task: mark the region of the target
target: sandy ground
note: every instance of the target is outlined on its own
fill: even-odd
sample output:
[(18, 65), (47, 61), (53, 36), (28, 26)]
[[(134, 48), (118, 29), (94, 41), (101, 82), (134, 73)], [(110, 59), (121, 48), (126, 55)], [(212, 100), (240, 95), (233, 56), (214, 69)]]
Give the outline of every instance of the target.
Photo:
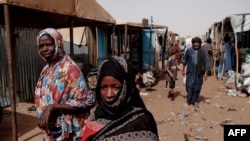
[[(211, 76), (204, 82), (200, 97), (200, 106), (199, 108), (186, 104), (186, 95), (185, 88), (182, 81), (182, 75), (178, 74), (178, 77), (174, 102), (167, 98), (168, 89), (165, 88), (165, 83), (164, 79), (158, 81), (156, 85), (150, 90), (146, 90), (145, 88), (141, 88), (141, 95), (147, 107), (153, 114), (157, 123), (159, 136), (161, 141), (194, 141), (198, 140), (217, 141), (223, 141), (223, 124), (250, 124), (250, 113), (249, 109), (250, 103), (250, 97), (245, 98), (237, 96), (234, 97), (226, 95), (226, 88), (221, 82), (216, 80), (215, 77)], [(37, 127), (37, 120), (35, 111), (28, 111), (27, 108), (32, 106), (34, 103), (25, 102), (17, 104), (17, 116), (18, 138), (19, 141), (37, 141), (41, 140), (41, 136)], [(4, 115), (2, 123), (0, 125), (0, 141), (8, 141), (12, 140), (12, 121), (10, 107), (6, 107), (4, 110)]]

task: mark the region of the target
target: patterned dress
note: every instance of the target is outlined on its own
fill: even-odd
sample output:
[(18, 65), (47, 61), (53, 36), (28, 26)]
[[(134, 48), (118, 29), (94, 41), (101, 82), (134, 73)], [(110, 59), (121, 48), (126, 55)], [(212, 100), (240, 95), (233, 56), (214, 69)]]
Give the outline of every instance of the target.
[[(76, 64), (68, 55), (64, 55), (56, 61), (56, 63), (47, 64), (43, 69), (40, 75), (35, 92), (35, 104), (38, 116), (39, 119), (43, 113), (47, 105), (54, 104), (67, 104), (73, 107), (80, 107), (85, 108), (88, 106), (93, 104), (94, 98), (90, 90), (89, 92), (83, 75), (79, 68)], [(72, 134), (74, 134), (74, 140), (80, 140), (81, 136), (82, 127), (83, 127), (85, 113), (74, 115), (67, 114), (61, 113), (55, 113), (53, 116), (54, 122), (50, 124), (51, 128), (50, 134), (48, 137), (48, 131), (42, 131), (44, 140), (54, 140), (59, 141), (63, 140), (68, 137)]]

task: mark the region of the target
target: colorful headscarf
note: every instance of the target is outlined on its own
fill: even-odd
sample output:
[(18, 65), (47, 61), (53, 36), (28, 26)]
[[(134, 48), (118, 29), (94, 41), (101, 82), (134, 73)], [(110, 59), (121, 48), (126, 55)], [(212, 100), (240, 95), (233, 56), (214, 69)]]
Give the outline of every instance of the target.
[[(56, 57), (64, 55), (63, 37), (62, 36), (56, 29), (52, 28), (47, 28), (45, 29), (44, 29), (37, 34), (37, 45), (39, 45), (39, 39), (44, 35), (49, 35), (53, 38), (55, 45), (55, 55), (54, 53), (53, 59), (58, 58)], [(41, 56), (40, 51), (39, 54), (40, 55), (42, 59), (46, 61), (46, 59)]]

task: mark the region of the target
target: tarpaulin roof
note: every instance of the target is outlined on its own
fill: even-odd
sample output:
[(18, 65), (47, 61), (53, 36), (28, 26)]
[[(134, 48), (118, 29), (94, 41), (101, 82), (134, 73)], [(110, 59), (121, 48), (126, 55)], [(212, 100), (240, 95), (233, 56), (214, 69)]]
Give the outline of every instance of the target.
[(237, 14), (235, 15), (231, 15), (230, 18), (231, 24), (233, 29), (235, 33), (238, 32), (242, 32), (249, 31), (250, 29), (250, 14)]
[[(107, 11), (94, 0), (0, 0), (0, 10), (3, 11), (3, 4), (6, 4), (10, 6), (10, 10), (11, 20), (12, 25), (28, 27), (58, 27), (56, 28), (65, 27), (69, 27), (72, 19), (73, 21), (73, 26), (97, 25), (106, 23), (114, 24), (115, 20)], [(0, 24), (4, 24), (4, 12), (0, 12)]]
[(16, 115), (16, 109), (15, 111), (16, 98), (15, 99), (16, 92), (15, 88), (16, 80), (14, 77), (16, 65), (12, 59), (13, 56), (16, 56), (14, 49), (12, 36), (13, 32), (10, 30), (14, 27), (44, 28), (49, 27), (58, 28), (86, 26), (97, 26), (111, 24), (111, 25), (115, 24), (115, 19), (94, 0), (0, 0), (0, 25), (5, 25), (7, 57), (8, 63), (9, 84), (8, 85), (9, 92), (11, 96), (12, 115), (13, 127), (13, 140), (17, 140), (17, 136)]
[[(73, 29), (73, 42), (74, 44), (79, 46), (82, 45), (86, 45), (87, 41), (86, 40), (85, 31), (85, 27), (76, 27), (74, 28)], [(69, 28), (62, 28), (57, 30), (62, 34), (63, 38), (64, 41), (69, 42), (70, 42), (70, 35), (69, 31), (70, 32)]]

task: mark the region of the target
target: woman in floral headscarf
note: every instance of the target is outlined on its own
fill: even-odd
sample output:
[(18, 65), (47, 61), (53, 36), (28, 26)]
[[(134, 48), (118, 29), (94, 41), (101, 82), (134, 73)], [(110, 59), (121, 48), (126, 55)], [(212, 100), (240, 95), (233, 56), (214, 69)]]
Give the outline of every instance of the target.
[(84, 121), (85, 115), (88, 110), (88, 107), (92, 106), (94, 102), (94, 96), (88, 88), (83, 75), (81, 71), (74, 61), (69, 56), (65, 54), (63, 46), (63, 40), (61, 34), (56, 30), (52, 28), (48, 28), (39, 32), (37, 38), (38, 52), (42, 59), (47, 62), (46, 66), (43, 69), (38, 80), (36, 88), (34, 97), (36, 109), (39, 120), (38, 126), (42, 129), (43, 141), (55, 141), (70, 140), (79, 141), (81, 138), (81, 134)]
[(112, 140), (135, 141), (141, 140), (146, 141), (159, 141), (158, 136), (156, 124), (154, 118), (150, 112), (146, 109), (144, 104), (140, 96), (135, 84), (135, 78), (132, 72), (132, 64), (126, 61), (123, 57), (113, 56), (104, 61), (100, 68), (99, 73), (96, 92), (96, 98), (98, 103), (96, 107), (94, 107), (84, 127), (85, 128), (83, 132), (82, 141), (101, 141)]

